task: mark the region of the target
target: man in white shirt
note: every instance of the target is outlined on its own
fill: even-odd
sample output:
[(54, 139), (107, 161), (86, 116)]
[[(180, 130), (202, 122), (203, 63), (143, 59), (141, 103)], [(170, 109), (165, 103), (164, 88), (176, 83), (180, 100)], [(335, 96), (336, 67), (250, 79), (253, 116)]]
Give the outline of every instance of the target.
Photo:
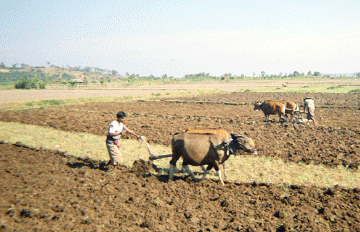
[[(316, 126), (315, 119), (315, 103), (313, 99), (311, 98), (305, 98), (304, 101), (304, 112), (307, 112), (307, 121), (308, 119), (307, 124), (309, 121), (313, 121), (314, 125), (315, 126)], [(306, 110), (308, 111), (305, 111)]]
[(126, 132), (130, 132), (128, 133), (132, 134), (138, 138), (141, 136), (136, 134), (136, 133), (129, 129), (123, 124), (126, 118), (126, 113), (122, 111), (121, 111), (117, 113), (117, 120), (112, 121), (109, 126), (108, 134), (107, 136), (106, 143), (110, 158), (110, 161), (112, 165), (120, 165), (122, 162), (121, 154), (119, 148), (119, 138)]

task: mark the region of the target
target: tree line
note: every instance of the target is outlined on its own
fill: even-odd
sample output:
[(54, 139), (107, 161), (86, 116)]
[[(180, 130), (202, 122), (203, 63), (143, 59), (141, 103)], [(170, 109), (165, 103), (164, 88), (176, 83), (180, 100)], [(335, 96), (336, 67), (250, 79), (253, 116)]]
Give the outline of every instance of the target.
[[(291, 73), (267, 74), (264, 70), (258, 74), (254, 73), (251, 77), (243, 74), (239, 75), (235, 75), (231, 73), (226, 73), (220, 76), (216, 76), (203, 72), (195, 74), (188, 74), (181, 78), (175, 78), (172, 76), (165, 74), (157, 77), (153, 75), (145, 76), (141, 76), (135, 73), (131, 74), (126, 71), (125, 76), (120, 75), (116, 70), (109, 70), (93, 67), (85, 67), (81, 68), (80, 66), (70, 67), (58, 67), (47, 62), (48, 67), (52, 68), (57, 71), (51, 74), (45, 72), (45, 66), (30, 66), (24, 63), (18, 64), (14, 64), (8, 67), (2, 62), (0, 62), (0, 68), (8, 72), (0, 72), (0, 85), (13, 85), (14, 88), (21, 89), (45, 89), (47, 84), (62, 84), (71, 86), (75, 86), (79, 84), (86, 85), (90, 83), (100, 83), (102, 86), (104, 83), (117, 81), (118, 82), (160, 81), (164, 82), (181, 81), (224, 80), (225, 81), (247, 79), (268, 79), (305, 78), (335, 78), (330, 75), (324, 75), (317, 71), (313, 72), (309, 70), (306, 74), (295, 71)], [(71, 73), (83, 73), (83, 78), (80, 82), (76, 76)], [(360, 73), (354, 73), (352, 77), (360, 77)], [(339, 76), (349, 78), (346, 76)]]

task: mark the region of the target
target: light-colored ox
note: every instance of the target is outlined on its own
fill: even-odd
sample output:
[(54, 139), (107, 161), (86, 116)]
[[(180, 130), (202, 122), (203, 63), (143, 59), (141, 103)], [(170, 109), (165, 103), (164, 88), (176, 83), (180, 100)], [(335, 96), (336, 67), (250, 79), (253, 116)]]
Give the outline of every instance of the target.
[(252, 139), (246, 136), (231, 134), (229, 139), (225, 139), (219, 135), (213, 134), (194, 134), (183, 132), (181, 132), (174, 135), (172, 141), (172, 157), (170, 164), (169, 179), (173, 180), (173, 174), (178, 160), (181, 156), (183, 160), (183, 167), (195, 181), (196, 178), (187, 165), (198, 166), (208, 165), (201, 179), (202, 180), (206, 177), (207, 173), (214, 167), (219, 177), (220, 182), (224, 185), (221, 175), (221, 173), (219, 165), (224, 163), (230, 156), (232, 154), (236, 155), (240, 149), (252, 153), (256, 153), (255, 145)]
[[(280, 101), (285, 104), (285, 116), (286, 122), (288, 122), (292, 120), (295, 114), (295, 113), (299, 111), (299, 107), (297, 102), (296, 102), (285, 100)], [(290, 120), (289, 120), (287, 115), (290, 114), (291, 116)]]
[(276, 115), (276, 113), (279, 117), (279, 123), (281, 120), (283, 115), (285, 118), (285, 112), (286, 106), (284, 103), (276, 101), (266, 100), (263, 102), (258, 102), (260, 101), (255, 102), (254, 110), (260, 110), (264, 112), (266, 123), (270, 119), (269, 115)]
[(228, 139), (231, 138), (231, 134), (228, 132), (222, 129), (214, 129), (210, 128), (200, 129), (187, 128), (185, 131), (186, 133), (199, 134), (216, 134), (220, 136), (224, 139)]

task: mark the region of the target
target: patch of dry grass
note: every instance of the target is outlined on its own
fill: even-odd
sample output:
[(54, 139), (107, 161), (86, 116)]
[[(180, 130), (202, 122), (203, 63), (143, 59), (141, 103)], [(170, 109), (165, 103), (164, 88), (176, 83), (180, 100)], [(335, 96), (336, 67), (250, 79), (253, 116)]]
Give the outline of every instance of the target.
[[(42, 148), (61, 151), (73, 156), (104, 161), (109, 160), (108, 153), (105, 142), (105, 137), (86, 133), (67, 132), (51, 128), (17, 123), (10, 123), (0, 122), (0, 129), (2, 132), (0, 135), (0, 140), (10, 143), (15, 143), (20, 142), (28, 146), (36, 148)], [(138, 159), (148, 160), (149, 153), (145, 145), (141, 141), (135, 140), (124, 140), (126, 139), (120, 141), (122, 146), (121, 151), (123, 155), (124, 165), (131, 166), (134, 161)], [(159, 145), (151, 145), (151, 148), (163, 154), (171, 154), (170, 149)], [(159, 165), (163, 165), (160, 162)]]
[[(320, 165), (306, 165), (302, 164), (286, 163), (279, 159), (274, 159), (267, 157), (254, 157), (250, 156), (243, 156), (231, 157), (227, 162), (227, 173), (230, 181), (239, 182), (251, 182), (277, 184), (310, 185), (326, 187), (337, 185), (349, 188), (360, 188), (360, 184), (358, 180), (360, 177), (360, 172), (353, 172), (342, 167), (334, 168), (330, 168)], [(62, 151), (74, 156), (105, 161), (109, 159), (105, 143), (105, 137), (86, 133), (78, 133), (62, 131), (47, 127), (43, 127), (18, 123), (12, 123), (0, 122), (0, 140), (10, 143), (20, 142), (34, 148), (43, 148)], [(145, 145), (140, 140), (121, 140), (122, 147), (121, 151), (123, 155), (124, 165), (130, 167), (134, 161), (139, 159), (148, 160), (149, 153)], [(154, 144), (150, 144), (151, 149), (158, 155), (163, 155), (172, 153), (170, 147)], [(168, 171), (170, 158), (155, 160), (153, 163), (165, 173)], [(202, 173), (201, 167), (191, 167), (192, 172), (198, 172), (198, 178)], [(213, 169), (207, 177), (208, 178), (218, 179)], [(178, 162), (178, 169), (180, 169), (181, 162)], [(178, 173), (175, 175), (188, 175)]]

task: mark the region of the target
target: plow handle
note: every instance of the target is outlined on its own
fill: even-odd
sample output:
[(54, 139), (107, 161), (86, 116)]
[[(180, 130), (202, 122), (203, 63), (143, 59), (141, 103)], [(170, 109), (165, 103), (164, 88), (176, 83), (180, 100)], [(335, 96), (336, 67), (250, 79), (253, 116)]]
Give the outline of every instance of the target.
[(152, 151), (151, 150), (149, 145), (148, 144), (142, 136), (140, 136), (140, 138), (144, 143), (146, 146), (151, 157), (155, 157)]
[(173, 154), (170, 154), (166, 155), (154, 156), (150, 157), (150, 160), (155, 160), (165, 158), (173, 156), (171, 155)]

